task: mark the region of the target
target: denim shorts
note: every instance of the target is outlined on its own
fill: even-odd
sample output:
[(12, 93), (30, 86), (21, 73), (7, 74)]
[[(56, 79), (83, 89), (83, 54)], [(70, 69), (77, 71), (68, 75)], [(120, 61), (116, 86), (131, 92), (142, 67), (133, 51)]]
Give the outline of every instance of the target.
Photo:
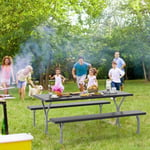
[(19, 88), (23, 88), (21, 87), (26, 86), (26, 81), (22, 81), (18, 80), (17, 88), (18, 87)]

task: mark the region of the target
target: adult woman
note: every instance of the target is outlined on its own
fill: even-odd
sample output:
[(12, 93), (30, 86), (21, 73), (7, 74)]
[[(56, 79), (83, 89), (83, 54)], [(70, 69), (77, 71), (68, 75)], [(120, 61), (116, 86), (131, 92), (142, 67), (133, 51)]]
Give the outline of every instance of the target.
[[(12, 58), (10, 56), (6, 56), (2, 59), (1, 72), (0, 71), (1, 86), (4, 88), (8, 88), (10, 84), (10, 80), (12, 76), (13, 83), (15, 81), (13, 72), (12, 63)], [(4, 92), (4, 94), (8, 94), (8, 89), (5, 89)]]

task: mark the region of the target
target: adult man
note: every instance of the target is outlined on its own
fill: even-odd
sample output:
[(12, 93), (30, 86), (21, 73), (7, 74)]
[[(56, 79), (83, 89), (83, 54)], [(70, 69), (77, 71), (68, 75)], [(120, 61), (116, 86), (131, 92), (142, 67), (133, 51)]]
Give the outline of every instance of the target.
[(78, 87), (82, 93), (83, 90), (84, 92), (84, 81), (86, 78), (86, 77), (88, 70), (91, 66), (92, 65), (84, 61), (84, 58), (80, 56), (78, 60), (78, 62), (77, 62), (73, 65), (72, 72), (73, 78), (76, 79)]
[[(117, 50), (117, 52), (115, 52), (113, 62), (114, 60), (117, 64), (117, 67), (123, 71), (125, 72), (125, 69), (124, 69), (126, 65), (125, 61), (121, 58), (120, 59), (120, 54)], [(121, 80), (121, 91), (123, 91), (124, 85), (124, 77), (122, 77)]]

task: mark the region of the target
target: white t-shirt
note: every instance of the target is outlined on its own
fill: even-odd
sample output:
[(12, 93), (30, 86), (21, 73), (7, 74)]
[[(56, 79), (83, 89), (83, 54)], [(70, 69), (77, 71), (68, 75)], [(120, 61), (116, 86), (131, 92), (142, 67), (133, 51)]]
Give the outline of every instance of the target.
[(20, 81), (27, 81), (27, 79), (31, 79), (31, 73), (30, 72), (26, 75), (24, 74), (24, 70), (26, 69), (23, 69), (17, 72), (17, 79)]
[(111, 68), (109, 71), (108, 75), (109, 75), (110, 78), (111, 76), (112, 81), (117, 83), (121, 83), (120, 77), (124, 75), (125, 74), (124, 71), (120, 70), (122, 69), (116, 68)]

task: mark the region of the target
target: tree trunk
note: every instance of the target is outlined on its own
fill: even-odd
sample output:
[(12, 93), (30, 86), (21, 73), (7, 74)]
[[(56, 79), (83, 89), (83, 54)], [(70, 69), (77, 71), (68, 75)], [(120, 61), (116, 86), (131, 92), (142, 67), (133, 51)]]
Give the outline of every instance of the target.
[(47, 90), (48, 89), (49, 79), (49, 65), (46, 70), (45, 79), (45, 89)]
[(144, 79), (147, 80), (146, 70), (144, 61), (142, 61), (143, 72), (144, 74)]

